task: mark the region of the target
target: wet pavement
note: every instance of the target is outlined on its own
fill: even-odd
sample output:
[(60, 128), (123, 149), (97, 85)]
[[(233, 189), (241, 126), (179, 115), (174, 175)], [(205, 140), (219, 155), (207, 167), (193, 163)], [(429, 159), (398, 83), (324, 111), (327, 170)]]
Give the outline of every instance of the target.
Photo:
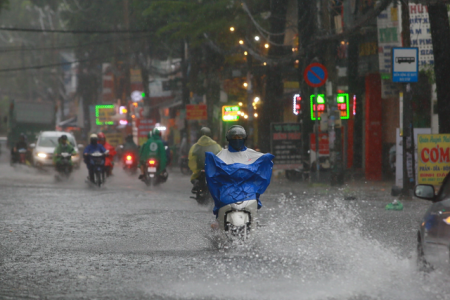
[(448, 276), (436, 271), (426, 275), (418, 272), (415, 266), (416, 233), (421, 218), (428, 206), (427, 202), (419, 200), (404, 201), (404, 211), (384, 211), (384, 206), (393, 199), (389, 194), (391, 185), (381, 183), (351, 182), (340, 189), (275, 178), (262, 200), (264, 206), (259, 213), (262, 225), (245, 244), (229, 243), (218, 233), (211, 230), (210, 225), (214, 218), (209, 207), (200, 207), (189, 197), (190, 179), (173, 168), (166, 183), (156, 188), (148, 188), (134, 176), (130, 176), (118, 168), (102, 190), (88, 188), (84, 182), (87, 173), (84, 167), (74, 173), (73, 179), (67, 183), (55, 182), (52, 172), (40, 172), (29, 167), (11, 168), (3, 156), (0, 166), (0, 299), (450, 299)]

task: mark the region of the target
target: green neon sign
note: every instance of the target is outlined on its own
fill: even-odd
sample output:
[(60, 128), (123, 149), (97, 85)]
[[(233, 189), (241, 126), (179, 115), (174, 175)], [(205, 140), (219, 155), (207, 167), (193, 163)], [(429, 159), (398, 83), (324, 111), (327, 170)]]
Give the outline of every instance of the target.
[(336, 97), (338, 109), (340, 111), (340, 115), (341, 119), (349, 119), (350, 117), (349, 97), (348, 93), (340, 93), (342, 94), (337, 94), (337, 99)]
[(96, 123), (98, 126), (107, 125), (114, 125), (114, 121), (110, 121), (110, 117), (114, 115), (115, 113), (115, 106), (113, 105), (96, 105), (95, 108)]
[[(318, 116), (318, 120), (320, 120), (320, 115), (326, 111), (326, 107), (325, 103), (326, 103), (324, 94), (318, 94), (317, 105), (318, 110), (317, 111)], [(314, 104), (316, 95), (311, 95), (310, 98), (310, 104), (311, 116), (311, 120), (316, 120), (315, 115), (315, 109), (316, 105)]]
[(223, 106), (222, 109), (222, 120), (227, 122), (231, 122), (238, 121), (239, 119), (240, 106)]
[[(340, 113), (340, 119), (350, 119), (350, 114), (349, 97), (348, 93), (341, 93), (336, 96), (337, 107)], [(317, 101), (317, 108), (318, 120), (320, 120), (320, 115), (326, 111), (326, 102), (324, 94), (319, 94)], [(316, 120), (315, 116), (316, 110), (316, 106), (314, 103), (315, 95), (311, 95), (310, 98), (311, 120)]]

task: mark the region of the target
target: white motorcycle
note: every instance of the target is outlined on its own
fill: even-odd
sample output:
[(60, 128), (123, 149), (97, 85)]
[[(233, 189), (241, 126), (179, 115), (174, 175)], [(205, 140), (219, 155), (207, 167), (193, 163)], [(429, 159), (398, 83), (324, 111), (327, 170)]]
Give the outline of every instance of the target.
[(218, 216), (217, 220), (219, 224), (219, 228), (225, 232), (232, 237), (238, 238), (243, 240), (247, 239), (250, 232), (256, 229), (257, 225), (257, 215), (258, 205), (257, 200), (248, 200), (227, 205), (219, 209)]

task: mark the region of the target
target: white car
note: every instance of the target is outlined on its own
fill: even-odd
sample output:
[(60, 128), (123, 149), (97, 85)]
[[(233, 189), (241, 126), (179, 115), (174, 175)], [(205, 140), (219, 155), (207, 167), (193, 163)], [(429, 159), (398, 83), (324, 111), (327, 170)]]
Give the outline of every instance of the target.
[(58, 144), (58, 140), (62, 135), (66, 135), (69, 143), (73, 146), (77, 154), (71, 158), (75, 168), (79, 168), (80, 164), (80, 156), (79, 149), (83, 145), (77, 145), (76, 141), (73, 135), (69, 133), (65, 132), (53, 131), (44, 131), (39, 134), (36, 144), (31, 144), (30, 147), (33, 148), (32, 154), (35, 167), (44, 167), (53, 166), (53, 154)]

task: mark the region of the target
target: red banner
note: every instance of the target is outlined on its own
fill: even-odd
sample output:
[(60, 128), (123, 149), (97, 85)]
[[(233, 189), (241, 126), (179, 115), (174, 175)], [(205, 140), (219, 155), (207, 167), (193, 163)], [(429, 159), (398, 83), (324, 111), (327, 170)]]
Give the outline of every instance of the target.
[(148, 134), (155, 126), (155, 121), (152, 119), (136, 119), (135, 122), (137, 130), (139, 145), (142, 145), (147, 139)]
[(207, 106), (203, 104), (199, 104), (201, 105), (186, 105), (186, 119), (189, 120), (207, 120)]

